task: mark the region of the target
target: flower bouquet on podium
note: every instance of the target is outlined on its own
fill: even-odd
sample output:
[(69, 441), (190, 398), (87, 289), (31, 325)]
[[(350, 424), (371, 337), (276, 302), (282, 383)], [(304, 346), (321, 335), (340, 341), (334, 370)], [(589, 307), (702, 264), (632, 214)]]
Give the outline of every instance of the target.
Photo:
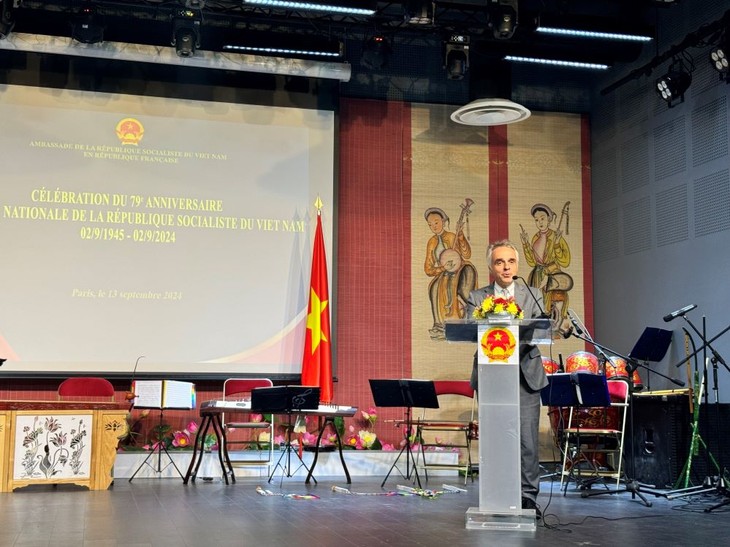
[(485, 298), (478, 307), (474, 308), (473, 315), (474, 319), (486, 319), (490, 322), (510, 322), (514, 319), (521, 320), (524, 316), (523, 311), (515, 301), (513, 297), (507, 298), (494, 296), (492, 295)]

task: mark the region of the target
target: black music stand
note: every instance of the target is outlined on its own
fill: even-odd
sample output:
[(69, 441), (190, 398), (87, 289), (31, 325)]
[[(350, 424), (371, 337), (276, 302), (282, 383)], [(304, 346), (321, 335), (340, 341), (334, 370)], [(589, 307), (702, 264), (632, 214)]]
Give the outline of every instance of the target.
[[(293, 430), (292, 415), (304, 410), (316, 410), (319, 406), (320, 388), (308, 386), (277, 386), (255, 388), (251, 390), (251, 411), (255, 412), (287, 415), (285, 442), (284, 448), (268, 479), (269, 484), (278, 468), (282, 468), (282, 482), (284, 477), (290, 478), (302, 467), (310, 471), (297, 451), (292, 446), (291, 439)], [(301, 464), (292, 472), (291, 456), (293, 452)], [(286, 457), (286, 465), (282, 464)], [(312, 478), (316, 484), (316, 479)]]
[[(185, 484), (186, 480), (185, 477), (175, 463), (169, 452), (165, 443), (161, 438), (156, 444), (152, 450), (134, 472), (128, 480), (131, 483), (140, 470), (146, 465), (150, 467), (155, 473), (160, 474), (171, 465), (172, 465)], [(162, 432), (163, 419), (163, 415), (165, 408), (160, 408), (158, 431)], [(156, 467), (148, 461), (157, 453), (157, 462)], [(163, 451), (168, 460), (167, 464), (162, 467), (162, 455)]]
[[(671, 343), (673, 332), (668, 330), (652, 327), (646, 327), (628, 355), (630, 364), (644, 367), (647, 371), (647, 385), (646, 389), (650, 391), (650, 375), (652, 371), (648, 367), (647, 362), (660, 362), (664, 357)], [(631, 379), (631, 371), (627, 371)], [(639, 361), (645, 362), (640, 365)]]
[(405, 475), (399, 470), (403, 478), (410, 479), (412, 470), (415, 475), (419, 489), (421, 485), (420, 478), (417, 471), (415, 458), (412, 454), (410, 436), (413, 430), (412, 417), (412, 407), (429, 408), (439, 408), (438, 400), (433, 381), (425, 380), (403, 379), (398, 380), (388, 379), (370, 379), (369, 381), (375, 405), (379, 407), (406, 407), (406, 413), (405, 421), (406, 429), (404, 434), (405, 443), (381, 484), (381, 489), (396, 466), (401, 456), (406, 452), (406, 471)]

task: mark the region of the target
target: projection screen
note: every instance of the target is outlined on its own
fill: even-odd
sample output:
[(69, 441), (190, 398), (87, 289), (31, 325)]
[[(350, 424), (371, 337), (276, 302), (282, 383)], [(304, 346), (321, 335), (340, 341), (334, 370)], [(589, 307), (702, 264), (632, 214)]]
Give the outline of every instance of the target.
[(80, 373), (129, 374), (139, 359), (138, 374), (153, 372), (195, 376), (237, 373), (299, 374), (301, 366), (317, 199), (321, 198), (327, 256), (332, 258), (334, 112), (330, 111), (96, 93), (9, 85), (0, 87), (3, 161), (0, 191), (0, 233), (3, 262), (0, 272), (0, 358), (7, 358), (2, 373)]

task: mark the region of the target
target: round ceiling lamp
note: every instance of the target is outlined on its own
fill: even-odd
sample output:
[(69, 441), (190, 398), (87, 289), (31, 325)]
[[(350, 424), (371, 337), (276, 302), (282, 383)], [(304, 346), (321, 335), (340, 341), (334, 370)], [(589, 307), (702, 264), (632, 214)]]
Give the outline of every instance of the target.
[(525, 120), (530, 117), (531, 113), (528, 109), (521, 105), (506, 99), (490, 98), (486, 98), (473, 101), (459, 108), (451, 114), (451, 119), (455, 122), (465, 125), (476, 126), (490, 126), (510, 124)]

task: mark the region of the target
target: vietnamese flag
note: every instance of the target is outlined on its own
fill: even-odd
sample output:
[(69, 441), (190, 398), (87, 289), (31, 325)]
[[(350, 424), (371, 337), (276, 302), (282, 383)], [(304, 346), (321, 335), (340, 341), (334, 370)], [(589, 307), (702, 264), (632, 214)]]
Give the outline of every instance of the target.
[(320, 386), (320, 401), (324, 403), (332, 403), (333, 388), (330, 329), (330, 311), (328, 291), (327, 263), (321, 223), (321, 216), (318, 212), (312, 263), (309, 300), (301, 379), (302, 385)]

